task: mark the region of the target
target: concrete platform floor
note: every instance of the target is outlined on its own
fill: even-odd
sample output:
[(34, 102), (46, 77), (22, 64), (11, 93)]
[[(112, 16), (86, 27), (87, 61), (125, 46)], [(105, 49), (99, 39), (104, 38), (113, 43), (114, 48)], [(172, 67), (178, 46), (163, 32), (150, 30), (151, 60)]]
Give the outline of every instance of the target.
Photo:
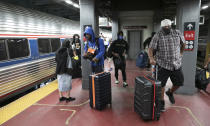
[[(67, 126), (65, 125), (72, 126), (209, 126), (210, 122), (210, 95), (206, 93), (202, 92), (198, 92), (196, 95), (190, 96), (175, 94), (176, 103), (172, 106), (169, 102), (168, 97), (165, 97), (166, 103), (166, 112), (162, 113), (159, 121), (150, 121), (146, 122), (141, 119), (134, 111), (134, 78), (139, 75), (143, 73), (149, 73), (144, 70), (140, 70), (139, 68), (135, 67), (135, 63), (131, 61), (127, 61), (127, 75), (129, 87), (125, 88), (122, 87), (122, 82), (118, 85), (114, 84), (114, 70), (112, 70), (112, 105), (101, 111), (94, 110), (89, 107), (89, 94), (88, 90), (82, 90), (81, 84), (81, 80), (77, 79), (73, 80), (73, 88), (71, 92), (71, 96), (76, 97), (76, 101), (70, 102), (69, 103), (63, 102), (59, 102), (58, 90), (53, 92), (44, 98), (34, 104), (8, 121), (1, 125), (3, 126)], [(169, 80), (166, 88), (171, 87), (171, 83)], [(210, 92), (210, 85), (207, 90)], [(120, 80), (122, 80), (120, 73)]]

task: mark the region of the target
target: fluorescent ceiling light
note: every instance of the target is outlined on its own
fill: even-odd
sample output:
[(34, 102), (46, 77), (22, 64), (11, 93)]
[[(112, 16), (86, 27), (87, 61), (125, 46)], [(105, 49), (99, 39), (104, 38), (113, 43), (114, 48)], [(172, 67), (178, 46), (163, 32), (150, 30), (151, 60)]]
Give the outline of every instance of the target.
[(81, 8), (80, 7), (77, 3), (75, 3), (70, 0), (65, 0), (66, 3), (71, 5), (77, 8)]
[(75, 3), (72, 5), (77, 8), (79, 8), (79, 5)]
[(202, 8), (203, 10), (208, 8), (209, 6), (208, 5), (204, 5)]
[(69, 4), (73, 4), (74, 3), (70, 0), (66, 0), (65, 2)]

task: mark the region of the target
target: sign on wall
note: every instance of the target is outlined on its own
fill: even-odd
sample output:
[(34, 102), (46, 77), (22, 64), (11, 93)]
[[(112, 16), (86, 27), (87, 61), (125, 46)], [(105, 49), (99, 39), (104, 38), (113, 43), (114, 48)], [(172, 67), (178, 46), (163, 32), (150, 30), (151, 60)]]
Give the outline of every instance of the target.
[(184, 37), (186, 42), (185, 51), (192, 51), (194, 48), (195, 34), (195, 22), (185, 22), (184, 25)]

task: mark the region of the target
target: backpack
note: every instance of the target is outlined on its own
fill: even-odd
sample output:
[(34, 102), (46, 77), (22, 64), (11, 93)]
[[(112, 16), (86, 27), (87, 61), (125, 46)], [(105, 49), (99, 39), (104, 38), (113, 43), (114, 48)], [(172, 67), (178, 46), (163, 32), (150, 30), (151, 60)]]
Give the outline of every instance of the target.
[(148, 62), (149, 60), (147, 52), (143, 51), (141, 51), (138, 55), (136, 62), (136, 66), (141, 67), (139, 68), (144, 68), (148, 66)]
[(209, 83), (209, 79), (207, 78), (206, 77), (206, 70), (198, 68), (196, 70), (195, 83), (195, 87), (201, 90), (207, 91), (206, 90), (206, 89)]

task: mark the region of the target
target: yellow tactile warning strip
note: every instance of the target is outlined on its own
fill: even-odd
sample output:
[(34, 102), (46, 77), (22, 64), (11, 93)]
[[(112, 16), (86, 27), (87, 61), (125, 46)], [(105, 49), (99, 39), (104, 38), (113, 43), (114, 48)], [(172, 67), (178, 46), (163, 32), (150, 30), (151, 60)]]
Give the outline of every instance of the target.
[(12, 118), (29, 107), (40, 100), (48, 95), (57, 89), (57, 79), (49, 84), (39, 89), (28, 94), (13, 102), (1, 108), (0, 109), (0, 125)]
[(190, 108), (183, 106), (171, 106), (169, 107), (174, 108), (185, 109), (189, 114), (197, 123), (199, 126), (203, 126), (201, 122), (199, 120), (193, 113)]

